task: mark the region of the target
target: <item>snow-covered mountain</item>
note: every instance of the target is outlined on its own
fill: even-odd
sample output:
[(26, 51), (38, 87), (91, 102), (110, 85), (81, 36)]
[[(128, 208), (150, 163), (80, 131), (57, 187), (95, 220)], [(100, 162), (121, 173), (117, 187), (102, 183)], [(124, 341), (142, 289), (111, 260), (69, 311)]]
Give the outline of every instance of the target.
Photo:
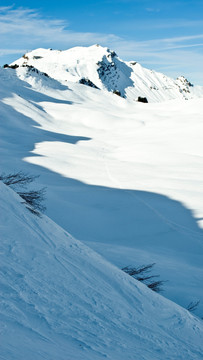
[[(19, 199), (6, 188), (2, 187), (2, 196), (9, 196), (2, 203), (5, 209), (0, 216), (2, 220), (1, 233), (8, 246), (2, 253), (5, 266), (4, 277), (9, 284), (13, 273), (18, 292), (11, 295), (11, 305), (5, 319), (4, 338), (9, 345), (7, 328), (15, 326), (22, 339), (31, 337), (33, 341), (29, 342), (24, 357), (31, 359), (27, 352), (33, 346), (35, 339), (41, 350), (45, 346), (46, 355), (39, 353), (39, 358), (57, 359), (48, 355), (57, 348), (55, 342), (62, 344), (62, 350), (68, 335), (71, 354), (79, 347), (87, 349), (87, 357), (83, 352), (75, 359), (92, 359), (95, 348), (95, 359), (107, 354), (110, 359), (119, 359), (118, 354), (124, 354), (124, 350), (116, 350), (112, 342), (107, 344), (106, 338), (115, 337), (117, 343), (125, 344), (116, 332), (117, 323), (109, 325), (107, 332), (102, 321), (97, 341), (93, 335), (98, 329), (98, 321), (88, 315), (92, 295), (77, 293), (81, 300), (74, 311), (83, 315), (87, 322), (84, 332), (93, 327), (89, 342), (78, 330), (80, 323), (70, 322), (76, 338), (71, 340), (67, 322), (63, 321), (63, 308), (68, 298), (62, 291), (64, 303), (57, 306), (61, 292), (54, 277), (50, 290), (45, 285), (48, 281), (49, 271), (52, 266), (67, 291), (67, 286), (53, 255), (59, 256), (49, 249), (50, 242), (71, 241), (65, 231), (89, 246), (119, 268), (132, 264), (137, 265), (156, 263), (154, 273), (160, 275), (160, 280), (165, 280), (163, 295), (184, 307), (191, 302), (201, 300), (196, 314), (203, 317), (203, 231), (203, 189), (202, 185), (203, 169), (203, 148), (202, 144), (203, 116), (202, 88), (193, 86), (182, 77), (176, 81), (142, 68), (139, 64), (122, 62), (111, 50), (97, 46), (86, 48), (75, 48), (64, 52), (40, 49), (31, 52), (4, 69), (0, 67), (0, 172), (10, 173), (21, 170), (29, 174), (40, 175), (36, 185), (47, 187), (47, 215), (65, 230), (60, 229), (46, 218), (33, 218), (19, 203)], [(147, 297), (152, 299), (154, 308), (147, 304), (150, 310), (145, 317), (135, 315), (143, 325), (153, 329), (151, 322), (144, 323), (147, 317), (154, 323), (167, 324), (178, 339), (180, 329), (184, 345), (189, 337), (199, 339), (192, 317), (182, 310), (180, 317), (172, 315), (173, 311), (169, 304), (168, 315), (162, 310), (158, 321), (150, 312), (156, 310), (157, 295), (147, 291)], [(94, 282), (100, 282), (106, 267), (110, 266), (114, 274), (121, 274), (92, 251), (78, 243), (79, 252), (88, 251), (88, 260), (77, 254), (77, 268), (90, 281), (90, 273), (99, 273)], [(120, 319), (119, 310), (113, 313), (112, 307), (116, 305), (109, 296), (103, 306), (112, 314), (125, 324), (128, 335), (134, 323), (131, 304), (127, 306)], [(30, 269), (26, 259), (32, 251), (25, 246), (25, 238), (30, 239), (32, 244), (37, 239), (33, 249), (36, 259), (34, 277), (25, 275), (26, 269)], [(187, 355), (183, 344), (179, 353), (185, 354), (184, 360), (199, 358), (198, 340), (190, 340)], [(72, 285), (78, 277), (73, 262), (73, 253), (64, 251), (72, 262), (65, 274), (70, 281), (72, 292), (76, 291)], [(176, 344), (172, 338), (166, 347), (163, 339), (164, 356), (160, 349), (160, 358), (171, 358), (168, 351), (175, 354)], [(127, 343), (128, 359), (135, 358), (130, 341), (135, 344), (134, 331), (127, 342), (122, 329), (121, 334)], [(151, 354), (146, 353), (145, 359), (159, 359), (154, 347)], [(35, 281), (42, 276), (41, 287), (47, 289), (44, 297)], [(145, 104), (135, 101), (139, 96), (147, 97), (149, 103)], [(42, 256), (46, 259), (47, 269), (43, 279)], [(4, 350), (11, 354), (10, 359), (16, 359), (10, 345)], [(119, 306), (123, 307), (124, 291), (119, 297)], [(124, 282), (132, 281), (123, 274), (118, 276)], [(22, 275), (17, 276), (17, 264), (22, 266)], [(14, 239), (19, 245), (19, 251), (15, 253)], [(27, 309), (25, 316), (20, 311), (25, 304)], [(111, 276), (107, 278), (111, 285), (116, 288)], [(3, 312), (9, 300), (4, 298)], [(58, 289), (55, 305), (54, 287)], [(16, 307), (15, 299), (19, 300), (21, 308)], [(95, 262), (101, 263), (101, 268), (95, 268)], [(171, 89), (165, 89), (167, 83), (171, 83)], [(54, 304), (47, 303), (51, 295)], [(46, 321), (51, 315), (51, 327)], [(122, 96), (112, 94), (116, 89)], [(28, 286), (22, 282), (29, 278)], [(154, 84), (159, 90), (150, 89)], [(49, 244), (41, 244), (44, 238)], [(41, 341), (38, 337), (42, 327)], [(63, 349), (60, 355), (62, 360), (64, 355)], [(47, 341), (48, 333), (52, 342)], [(148, 336), (144, 329), (143, 337)], [(11, 203), (7, 208), (5, 202)], [(195, 354), (194, 345), (198, 349)], [(30, 281), (32, 285), (29, 293)], [(141, 303), (146, 301), (140, 298)]]
[(187, 99), (203, 95), (203, 87), (193, 86), (184, 76), (180, 76), (176, 81), (160, 73), (144, 68), (136, 61), (126, 62), (120, 59), (115, 52), (98, 45), (94, 45), (89, 47), (77, 47), (64, 51), (58, 51), (50, 49), (37, 49), (26, 54), (21, 58), (12, 64), (27, 67), (28, 70), (32, 70), (37, 69), (55, 79), (63, 83), (67, 81), (78, 82), (104, 90), (115, 92), (128, 99), (136, 100), (140, 97), (146, 97), (149, 102), (153, 102), (162, 101), (170, 99), (182, 98)]
[(1, 295), (0, 314), (1, 360), (20, 360), (24, 359), (35, 360), (47, 359), (52, 360), (76, 360), (105, 359), (118, 360), (143, 359), (147, 360), (158, 359), (200, 360), (203, 352), (203, 325), (202, 321), (192, 316), (189, 312), (150, 290), (146, 287), (113, 266), (87, 247), (74, 239), (66, 232), (45, 216), (39, 217), (30, 213), (22, 203), (22, 199), (8, 187), (0, 182), (1, 271), (0, 276)]
[(0, 69), (0, 106), (1, 120), (0, 124), (1, 172), (23, 171), (40, 175), (38, 182), (47, 187), (47, 211), (48, 215), (77, 238), (86, 242), (108, 259), (121, 268), (129, 264), (156, 263), (157, 272), (166, 283), (164, 295), (186, 307), (190, 301), (200, 301), (198, 315), (203, 316), (203, 296), (202, 287), (203, 275), (202, 262), (203, 246), (201, 225), (203, 216), (202, 187), (203, 167), (202, 126), (203, 110), (202, 99), (178, 100), (153, 104), (143, 104), (117, 96), (107, 91), (103, 91), (71, 81), (59, 81), (45, 75), (46, 68), (37, 71), (35, 67), (26, 67)]

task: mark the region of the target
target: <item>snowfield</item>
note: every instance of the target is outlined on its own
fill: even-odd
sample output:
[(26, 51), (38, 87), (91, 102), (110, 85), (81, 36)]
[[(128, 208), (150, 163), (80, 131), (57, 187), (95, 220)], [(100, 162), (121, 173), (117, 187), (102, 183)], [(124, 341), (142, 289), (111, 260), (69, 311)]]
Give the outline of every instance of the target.
[[(18, 197), (6, 187), (2, 185), (1, 235), (3, 247), (3, 281), (8, 284), (9, 289), (5, 287), (3, 305), (3, 328), (4, 360), (17, 359), (67, 359), (67, 350), (70, 359), (98, 359), (105, 357), (112, 359), (201, 359), (201, 340), (202, 322), (174, 304), (152, 292), (119, 270), (123, 266), (155, 263), (154, 274), (165, 280), (163, 296), (186, 308), (190, 302), (201, 300), (195, 314), (203, 316), (203, 151), (202, 139), (203, 127), (203, 88), (191, 84), (184, 77), (174, 80), (143, 67), (135, 62), (124, 62), (111, 50), (94, 45), (88, 48), (75, 48), (65, 51), (36, 49), (15, 62), (15, 68), (0, 68), (0, 160), (1, 172), (8, 173), (21, 170), (27, 173), (40, 176), (36, 181), (36, 186), (47, 188), (46, 200), (47, 214), (58, 226), (46, 217), (41, 219), (34, 217), (21, 205)], [(148, 98), (149, 103), (141, 103), (136, 101), (139, 96)], [(10, 337), (9, 331), (18, 332), (19, 339)], [(26, 339), (23, 356), (17, 356)], [(83, 243), (73, 240), (66, 231)], [(114, 94), (115, 90), (120, 91), (121, 96)]]
[(203, 325), (202, 321), (192, 316), (189, 312), (150, 290), (115, 267), (84, 245), (74, 239), (66, 232), (45, 216), (40, 218), (32, 214), (21, 204), (22, 200), (11, 190), (0, 182), (1, 238), (1, 295), (0, 315), (1, 349), (1, 359), (7, 360), (24, 359), (34, 360), (47, 359), (51, 360), (108, 359), (115, 360), (124, 359), (165, 359), (200, 360), (203, 353)]

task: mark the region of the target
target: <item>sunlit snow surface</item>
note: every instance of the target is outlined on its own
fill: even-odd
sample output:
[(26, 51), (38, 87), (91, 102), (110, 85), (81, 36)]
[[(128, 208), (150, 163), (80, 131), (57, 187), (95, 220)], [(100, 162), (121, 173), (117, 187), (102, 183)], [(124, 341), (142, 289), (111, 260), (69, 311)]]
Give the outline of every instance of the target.
[[(88, 49), (75, 48), (64, 53), (38, 49), (31, 54), (29, 60), (23, 58), (19, 60), (19, 64), (27, 63), (49, 74), (51, 78), (22, 66), (18, 70), (0, 69), (1, 151), (1, 167), (4, 172), (23, 170), (33, 174), (40, 174), (39, 185), (47, 186), (47, 214), (60, 225), (77, 238), (85, 242), (119, 267), (131, 264), (139, 265), (156, 262), (155, 274), (160, 274), (165, 283), (163, 295), (186, 307), (192, 301), (201, 300), (197, 314), (203, 315), (203, 272), (202, 268), (203, 238), (201, 226), (203, 215), (203, 148), (202, 144), (203, 112), (202, 98), (196, 98), (202, 94), (202, 88), (191, 88), (191, 93), (186, 95), (191, 98), (187, 101), (173, 80), (154, 73), (160, 84), (155, 97), (153, 91), (150, 87), (153, 82), (149, 70), (141, 68), (139, 64), (129, 66), (139, 66), (136, 74), (129, 73), (131, 81), (136, 76), (140, 77), (139, 88), (130, 82), (126, 63), (117, 64), (123, 80), (119, 85), (128, 99), (110, 93), (112, 82), (99, 79), (96, 63), (109, 54), (107, 50), (100, 47), (92, 47)], [(79, 84), (78, 80), (86, 75), (100, 90)], [(134, 101), (139, 95), (148, 97), (150, 104), (144, 104)], [(165, 89), (165, 81), (174, 86), (170, 89)], [(40, 54), (41, 58), (34, 58)]]

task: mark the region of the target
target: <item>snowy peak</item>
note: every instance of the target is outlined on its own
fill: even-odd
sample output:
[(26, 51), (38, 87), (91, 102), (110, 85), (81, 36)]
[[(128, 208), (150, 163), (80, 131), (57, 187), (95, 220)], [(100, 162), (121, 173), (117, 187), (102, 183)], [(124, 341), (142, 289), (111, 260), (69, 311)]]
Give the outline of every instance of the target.
[(109, 56), (109, 49), (98, 46), (100, 45), (95, 45), (87, 48), (83, 47), (77, 47), (64, 51), (48, 49), (43, 49), (39, 48), (26, 54), (21, 58), (14, 63), (20, 66), (31, 65), (40, 70), (41, 71), (45, 71), (46, 68), (49, 76), (61, 81), (67, 81), (78, 82), (82, 78), (87, 78), (94, 82), (96, 86), (101, 86), (97, 72), (97, 63), (101, 61), (105, 57)]
[(141, 97), (145, 97), (151, 102), (157, 102), (177, 98), (182, 99), (186, 99), (199, 96), (203, 96), (203, 88), (198, 88), (198, 92), (186, 78), (180, 76), (176, 81), (162, 74), (151, 70), (146, 69), (135, 61), (127, 62), (120, 59), (116, 53), (108, 48), (98, 45), (94, 45), (89, 47), (77, 47), (64, 51), (40, 48), (25, 54), (19, 59), (12, 64), (12, 66), (23, 66), (32, 67), (63, 83), (70, 81), (87, 85), (100, 89), (109, 91), (128, 99), (134, 101)]
[(60, 81), (68, 81), (77, 82), (112, 92), (119, 90), (122, 96), (125, 96), (125, 89), (129, 86), (133, 86), (133, 82), (130, 78), (132, 70), (126, 63), (119, 59), (116, 53), (107, 48), (102, 47), (98, 45), (94, 45), (87, 48), (83, 47), (77, 47), (64, 51), (48, 49), (37, 49), (24, 55), (12, 65), (15, 68), (17, 66), (39, 69), (42, 73), (47, 72), (50, 77)]

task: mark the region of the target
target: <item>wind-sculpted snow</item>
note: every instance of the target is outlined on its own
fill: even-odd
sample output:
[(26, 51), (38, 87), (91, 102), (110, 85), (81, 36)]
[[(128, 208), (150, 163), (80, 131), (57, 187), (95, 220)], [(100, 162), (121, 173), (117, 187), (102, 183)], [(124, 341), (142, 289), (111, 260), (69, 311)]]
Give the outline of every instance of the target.
[(1, 265), (0, 280), (1, 291), (0, 314), (1, 359), (12, 360), (20, 360), (24, 359), (35, 360), (47, 359), (52, 360), (84, 360), (108, 358), (114, 360), (146, 359), (147, 360), (158, 359), (200, 360), (203, 352), (203, 326), (202, 322), (183, 309), (150, 290), (113, 266), (87, 247), (74, 239), (66, 232), (44, 215), (41, 219), (30, 213), (22, 203), (22, 199), (10, 189), (0, 182), (0, 208), (1, 246), (0, 258)]
[(194, 87), (183, 76), (175, 80), (168, 77), (163, 74), (150, 70), (146, 69), (135, 61), (127, 62), (121, 60), (115, 52), (98, 45), (94, 45), (89, 47), (77, 47), (64, 51), (48, 49), (37, 49), (26, 54), (21, 58), (14, 62), (13, 65), (32, 67), (46, 73), (51, 77), (64, 83), (68, 81), (75, 82), (79, 82), (83, 78), (88, 80), (100, 89), (107, 90), (111, 92), (119, 91), (122, 96), (132, 101), (136, 101), (139, 96), (147, 98), (149, 102), (158, 102), (173, 99), (186, 99), (203, 96), (203, 87)]

